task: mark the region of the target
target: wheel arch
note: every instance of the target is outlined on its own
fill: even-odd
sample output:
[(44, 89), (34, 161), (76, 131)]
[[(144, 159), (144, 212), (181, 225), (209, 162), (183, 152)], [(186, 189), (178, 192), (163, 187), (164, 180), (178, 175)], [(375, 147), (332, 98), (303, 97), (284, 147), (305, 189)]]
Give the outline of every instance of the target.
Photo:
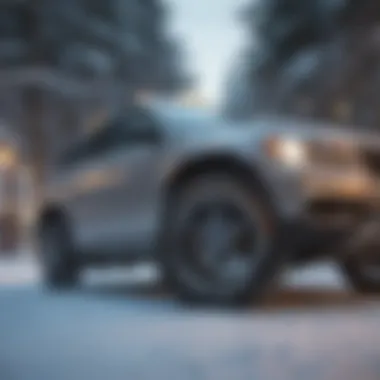
[(37, 228), (37, 232), (40, 233), (45, 226), (53, 222), (60, 221), (65, 221), (66, 219), (66, 214), (63, 208), (63, 207), (58, 204), (45, 204), (41, 209), (37, 218), (36, 226)]
[(273, 211), (275, 210), (274, 202), (269, 190), (266, 186), (264, 179), (260, 172), (254, 164), (246, 162), (243, 158), (227, 153), (207, 155), (188, 160), (178, 165), (174, 171), (169, 175), (165, 186), (164, 197), (164, 212), (166, 213), (171, 203), (182, 187), (198, 176), (208, 173), (215, 172), (226, 174), (234, 178), (249, 189), (253, 191), (259, 191), (261, 196), (263, 197)]

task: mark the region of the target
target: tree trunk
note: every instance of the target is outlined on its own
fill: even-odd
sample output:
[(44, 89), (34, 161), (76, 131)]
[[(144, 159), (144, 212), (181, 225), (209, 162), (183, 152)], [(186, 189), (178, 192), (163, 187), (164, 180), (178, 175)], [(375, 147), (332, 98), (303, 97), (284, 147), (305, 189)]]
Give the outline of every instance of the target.
[(37, 204), (39, 204), (43, 193), (43, 185), (45, 178), (46, 171), (47, 149), (45, 126), (44, 94), (43, 90), (34, 87), (26, 89), (23, 93), (22, 100), (23, 117), (21, 129), (26, 142), (26, 156), (30, 164), (34, 186)]

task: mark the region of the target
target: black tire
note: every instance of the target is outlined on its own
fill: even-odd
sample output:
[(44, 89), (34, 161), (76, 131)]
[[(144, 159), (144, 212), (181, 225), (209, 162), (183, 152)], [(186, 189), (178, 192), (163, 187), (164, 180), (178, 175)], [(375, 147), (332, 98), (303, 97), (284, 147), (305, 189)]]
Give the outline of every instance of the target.
[[(280, 229), (274, 214), (260, 191), (254, 191), (243, 184), (232, 176), (225, 174), (211, 173), (194, 178), (181, 187), (171, 201), (166, 217), (165, 228), (164, 249), (162, 249), (162, 264), (165, 280), (178, 294), (183, 301), (221, 305), (242, 305), (259, 300), (275, 278), (286, 258), (286, 247), (282, 244)], [(197, 209), (201, 212), (207, 204), (223, 201), (241, 211), (248, 222), (251, 235), (258, 232), (259, 241), (265, 241), (264, 249), (256, 252), (258, 256), (254, 260), (254, 252), (249, 251), (247, 269), (247, 273), (233, 286), (210, 281), (208, 285), (204, 285), (208, 280), (202, 280), (202, 284), (186, 275), (186, 264), (181, 263), (181, 257), (187, 255), (182, 253), (195, 243), (191, 239), (189, 245), (182, 239), (190, 229), (190, 220)]]
[(41, 263), (45, 285), (53, 289), (71, 288), (77, 284), (79, 279), (79, 264), (73, 246), (69, 230), (64, 220), (60, 218), (56, 218), (45, 223), (41, 227), (39, 233), (40, 245), (40, 254), (39, 256)]
[[(346, 279), (352, 287), (355, 290), (360, 293), (367, 294), (380, 294), (380, 248), (372, 247), (363, 247), (361, 251), (343, 258), (340, 262), (341, 269)], [(368, 272), (368, 266), (372, 266), (363, 260), (367, 256), (377, 259), (376, 268), (378, 271), (379, 276), (371, 276)]]

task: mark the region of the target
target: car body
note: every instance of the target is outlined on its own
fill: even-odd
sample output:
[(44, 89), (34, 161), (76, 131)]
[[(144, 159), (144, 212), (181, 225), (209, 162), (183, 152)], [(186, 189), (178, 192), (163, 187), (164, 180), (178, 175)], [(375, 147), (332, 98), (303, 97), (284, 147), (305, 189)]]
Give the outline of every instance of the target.
[(309, 121), (297, 119), (269, 118), (233, 123), (212, 114), (176, 105), (166, 101), (150, 100), (143, 105), (125, 110), (122, 117), (118, 118), (65, 154), (62, 160), (51, 168), (46, 184), (38, 225), (43, 226), (58, 216), (63, 217), (70, 227), (71, 240), (75, 242), (76, 252), (82, 263), (113, 264), (123, 262), (133, 262), (154, 259), (160, 249), (167, 211), (178, 188), (189, 179), (217, 171), (253, 184), (264, 196), (274, 218), (291, 246), (291, 261), (307, 260), (329, 250), (370, 218), (379, 201), (380, 157), (380, 139), (373, 134), (356, 132), (347, 129), (317, 125)]

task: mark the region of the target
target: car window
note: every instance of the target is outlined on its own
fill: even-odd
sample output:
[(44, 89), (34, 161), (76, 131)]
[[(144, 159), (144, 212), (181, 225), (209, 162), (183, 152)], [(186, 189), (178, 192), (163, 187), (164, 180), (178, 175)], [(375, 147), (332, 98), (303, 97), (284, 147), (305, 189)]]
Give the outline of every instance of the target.
[(137, 109), (124, 114), (122, 114), (116, 117), (104, 130), (104, 143), (106, 149), (111, 149), (123, 146), (152, 143), (157, 143), (160, 138), (160, 133), (159, 126), (150, 114), (143, 110)]
[(95, 132), (91, 135), (76, 143), (71, 146), (63, 153), (59, 159), (59, 164), (68, 165), (75, 164), (84, 160), (88, 160), (119, 149), (126, 149), (133, 146), (151, 144), (158, 144), (161, 139), (161, 132), (158, 125), (150, 114), (142, 110), (134, 110), (127, 112), (121, 113), (110, 120), (100, 129)]
[(86, 138), (86, 140), (81, 140), (74, 143), (62, 151), (59, 155), (56, 162), (60, 166), (69, 166), (74, 165), (79, 162), (86, 158), (89, 154), (89, 142)]

